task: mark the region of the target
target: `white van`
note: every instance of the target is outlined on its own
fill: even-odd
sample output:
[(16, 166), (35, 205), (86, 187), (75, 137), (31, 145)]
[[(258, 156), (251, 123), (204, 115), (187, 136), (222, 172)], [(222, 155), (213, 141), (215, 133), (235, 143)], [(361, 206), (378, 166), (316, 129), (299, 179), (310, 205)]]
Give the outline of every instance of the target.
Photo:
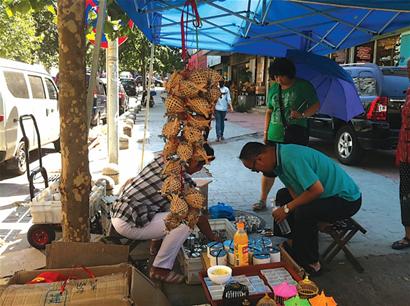
[[(31, 114), (35, 117), (39, 130), (41, 142), (42, 146), (49, 143), (54, 143), (55, 150), (60, 151), (60, 143), (59, 139), (60, 127), (58, 101), (58, 90), (50, 75), (42, 67), (4, 59), (0, 59), (0, 163), (7, 162), (7, 168), (18, 174), (23, 174), (26, 170), (26, 155), (24, 151), (24, 144), (23, 137), (19, 123), (19, 117), (27, 114)], [(37, 137), (32, 120), (24, 120), (24, 126), (29, 143), (29, 150), (37, 149)]]

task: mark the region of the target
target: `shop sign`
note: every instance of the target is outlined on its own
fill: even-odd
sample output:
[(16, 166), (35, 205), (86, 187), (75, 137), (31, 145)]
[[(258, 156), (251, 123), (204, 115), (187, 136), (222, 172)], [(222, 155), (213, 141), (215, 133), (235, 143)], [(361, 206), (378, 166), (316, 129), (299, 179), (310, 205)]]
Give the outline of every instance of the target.
[(354, 62), (358, 63), (363, 62), (373, 62), (373, 47), (374, 45), (372, 41), (371, 43), (367, 43), (356, 47), (355, 52), (355, 58)]

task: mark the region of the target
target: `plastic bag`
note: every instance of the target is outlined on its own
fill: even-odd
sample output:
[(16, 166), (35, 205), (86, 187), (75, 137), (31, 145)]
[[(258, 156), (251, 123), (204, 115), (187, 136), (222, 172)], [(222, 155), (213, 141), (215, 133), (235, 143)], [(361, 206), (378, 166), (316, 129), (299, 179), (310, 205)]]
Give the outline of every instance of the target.
[(232, 207), (231, 206), (224, 203), (218, 202), (218, 204), (216, 205), (214, 205), (209, 208), (210, 216), (211, 219), (225, 218), (231, 221), (233, 221), (235, 220), (234, 211)]

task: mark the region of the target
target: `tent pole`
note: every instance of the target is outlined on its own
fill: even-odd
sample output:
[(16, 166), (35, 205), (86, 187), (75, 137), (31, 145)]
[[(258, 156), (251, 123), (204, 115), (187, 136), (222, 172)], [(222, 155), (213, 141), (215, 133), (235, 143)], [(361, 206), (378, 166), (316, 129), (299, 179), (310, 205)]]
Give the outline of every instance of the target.
[(153, 74), (153, 69), (154, 53), (155, 47), (154, 43), (151, 43), (151, 47), (150, 62), (149, 70), (148, 85), (146, 99), (146, 110), (144, 126), (144, 131), (142, 147), (141, 164), (140, 169), (142, 170), (144, 166), (144, 157), (145, 149), (146, 137), (148, 126), (149, 113), (150, 107), (150, 103), (149, 103), (151, 96), (150, 92)]
[(108, 46), (106, 59), (107, 77), (107, 129), (108, 159), (110, 163), (118, 164), (119, 147), (118, 126), (118, 80), (118, 38), (108, 42)]

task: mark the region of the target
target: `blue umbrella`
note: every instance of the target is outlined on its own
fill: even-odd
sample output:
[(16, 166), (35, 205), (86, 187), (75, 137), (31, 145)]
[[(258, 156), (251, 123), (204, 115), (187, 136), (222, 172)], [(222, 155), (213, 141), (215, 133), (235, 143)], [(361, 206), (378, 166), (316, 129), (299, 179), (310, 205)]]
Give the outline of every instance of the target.
[(296, 67), (296, 77), (310, 81), (315, 88), (320, 104), (319, 114), (324, 114), (347, 121), (364, 112), (364, 109), (351, 76), (340, 66), (332, 60), (326, 57), (307, 52), (296, 50), (287, 50), (287, 58), (293, 61)]

